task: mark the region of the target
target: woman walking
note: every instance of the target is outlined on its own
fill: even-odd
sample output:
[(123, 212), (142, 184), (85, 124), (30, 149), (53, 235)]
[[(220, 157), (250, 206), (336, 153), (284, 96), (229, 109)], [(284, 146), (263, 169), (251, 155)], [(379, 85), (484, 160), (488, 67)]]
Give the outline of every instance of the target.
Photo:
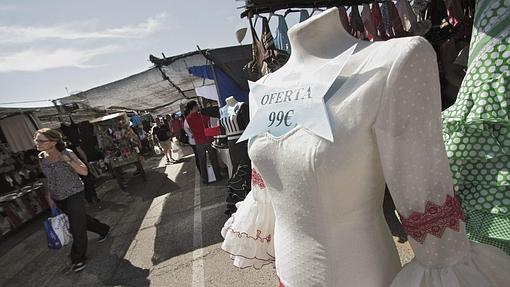
[(34, 142), (38, 151), (40, 151), (39, 157), (42, 170), (47, 179), (47, 190), (46, 197), (51, 208), (57, 207), (61, 210), (68, 216), (70, 225), (70, 231), (73, 237), (73, 242), (71, 250), (72, 271), (78, 272), (82, 270), (86, 267), (86, 256), (88, 239), (87, 236), (87, 229), (98, 234), (100, 242), (104, 241), (110, 230), (110, 227), (87, 215), (85, 211), (84, 188), (80, 175), (85, 176), (88, 174), (87, 166), (70, 150), (66, 148), (61, 134), (57, 131), (45, 128), (37, 131), (34, 136)]

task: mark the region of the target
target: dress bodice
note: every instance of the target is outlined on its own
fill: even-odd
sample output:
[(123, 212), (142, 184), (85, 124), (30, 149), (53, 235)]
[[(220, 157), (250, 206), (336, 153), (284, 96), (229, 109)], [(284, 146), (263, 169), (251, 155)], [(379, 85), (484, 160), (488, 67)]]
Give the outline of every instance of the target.
[[(368, 63), (331, 95), (327, 102), (328, 111), (335, 142), (330, 142), (298, 126), (279, 137), (266, 133), (255, 138), (249, 144), (249, 155), (268, 187), (277, 219), (274, 238), (278, 269), (301, 278), (295, 280), (313, 285), (317, 282), (337, 282), (344, 277), (353, 277), (351, 269), (344, 266), (347, 256), (349, 265), (372, 269), (382, 262), (374, 257), (368, 261), (372, 247), (382, 243), (386, 250), (377, 252), (387, 268), (378, 276), (367, 277), (362, 275), (356, 279), (360, 286), (377, 286), (372, 282), (390, 281), (400, 268), (399, 262), (382, 214), (382, 201), (384, 193), (384, 180), (374, 134), (372, 130), (377, 114), (389, 68), (384, 60)], [(354, 227), (358, 233), (350, 232)], [(302, 262), (298, 267), (296, 262)], [(387, 66), (388, 70), (381, 68)]]

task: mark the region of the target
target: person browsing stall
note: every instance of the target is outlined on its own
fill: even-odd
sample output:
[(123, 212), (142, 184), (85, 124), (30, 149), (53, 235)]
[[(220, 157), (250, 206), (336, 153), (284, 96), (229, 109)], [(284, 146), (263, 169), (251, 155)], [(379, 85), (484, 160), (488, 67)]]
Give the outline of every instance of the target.
[(167, 162), (168, 163), (174, 163), (175, 161), (171, 156), (171, 132), (169, 127), (162, 119), (158, 118), (156, 118), (156, 124), (157, 125), (153, 126), (151, 134), (158, 140), (160, 145), (164, 152)]
[(191, 131), (196, 144), (196, 151), (199, 168), (203, 183), (208, 184), (209, 182), (208, 178), (206, 152), (207, 152), (217, 180), (220, 178), (219, 166), (216, 151), (211, 145), (212, 141), (212, 138), (205, 135), (205, 128), (209, 126), (210, 117), (200, 114), (198, 104), (196, 101), (191, 101), (187, 103), (186, 109), (190, 112), (186, 119), (187, 125)]
[(68, 216), (70, 225), (70, 231), (73, 237), (73, 241), (70, 255), (73, 271), (78, 272), (82, 270), (86, 267), (86, 257), (88, 240), (87, 235), (87, 231), (91, 231), (98, 234), (100, 242), (104, 241), (109, 233), (111, 227), (86, 214), (85, 208), (84, 185), (80, 177), (88, 174), (87, 166), (79, 159), (75, 153), (65, 147), (61, 134), (57, 131), (48, 128), (44, 128), (37, 131), (34, 136), (34, 142), (39, 153), (39, 158), (42, 170), (47, 179), (47, 189), (46, 198), (50, 207), (53, 208), (57, 207), (61, 210)]

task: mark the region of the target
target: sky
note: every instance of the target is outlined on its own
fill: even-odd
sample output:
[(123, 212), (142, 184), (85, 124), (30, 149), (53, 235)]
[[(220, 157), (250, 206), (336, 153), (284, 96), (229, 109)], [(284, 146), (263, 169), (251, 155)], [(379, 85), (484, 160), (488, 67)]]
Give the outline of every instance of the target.
[[(146, 70), (152, 66), (148, 59), (150, 53), (160, 58), (163, 52), (167, 57), (196, 50), (197, 44), (203, 49), (238, 45), (234, 31), (248, 26), (247, 18), (240, 19), (242, 2), (231, 0), (152, 0), (148, 1), (122, 0), (89, 0), (85, 1), (53, 0), (0, 0), (0, 106), (46, 106), (52, 104), (48, 100), (65, 97), (70, 93), (87, 90), (128, 76)], [(251, 36), (248, 34), (242, 44), (251, 44)]]

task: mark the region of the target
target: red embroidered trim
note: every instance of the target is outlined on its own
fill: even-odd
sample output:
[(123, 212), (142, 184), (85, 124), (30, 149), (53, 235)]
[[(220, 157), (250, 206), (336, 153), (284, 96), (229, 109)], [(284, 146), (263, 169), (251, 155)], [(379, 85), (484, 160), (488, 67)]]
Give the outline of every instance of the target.
[[(264, 240), (267, 244), (268, 243), (272, 240), (271, 234), (266, 235), (268, 236), (263, 237), (261, 236), (262, 232), (262, 231), (257, 229), (256, 234), (255, 236), (252, 236), (245, 232), (242, 232), (236, 231), (231, 227), (230, 226), (225, 230), (229, 230), (235, 234), (240, 238), (244, 237), (249, 238), (254, 240), (259, 241), (264, 244)], [(231, 226), (234, 224), (235, 220), (235, 218), (233, 214), (232, 217), (233, 218)]]
[(441, 206), (429, 201), (428, 200), (425, 206), (425, 210), (423, 213), (414, 211), (407, 219), (401, 215), (401, 222), (407, 233), (410, 236), (419, 243), (423, 243), (428, 233), (440, 238), (442, 237), (444, 232), (447, 227), (458, 232), (460, 227), (459, 220), (464, 221), (464, 215), (459, 200), (451, 195), (447, 195), (445, 203)]
[(252, 186), (255, 185), (257, 185), (262, 189), (266, 188), (264, 181), (259, 173), (254, 169), (252, 169), (252, 173), (251, 178)]

